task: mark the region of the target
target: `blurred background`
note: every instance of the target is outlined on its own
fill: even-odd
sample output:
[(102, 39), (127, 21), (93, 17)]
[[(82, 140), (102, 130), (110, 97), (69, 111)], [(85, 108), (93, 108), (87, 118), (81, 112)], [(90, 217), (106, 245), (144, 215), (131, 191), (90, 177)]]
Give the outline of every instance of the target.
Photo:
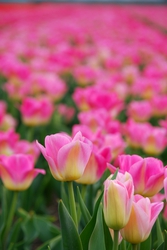
[(51, 2), (82, 2), (93, 3), (97, 2), (102, 3), (111, 3), (109, 2), (114, 3), (136, 3), (149, 4), (147, 3), (154, 4), (162, 4), (167, 3), (167, 0), (53, 0), (49, 1), (43, 0), (16, 0), (18, 1), (14, 0), (0, 0), (0, 3), (34, 3)]

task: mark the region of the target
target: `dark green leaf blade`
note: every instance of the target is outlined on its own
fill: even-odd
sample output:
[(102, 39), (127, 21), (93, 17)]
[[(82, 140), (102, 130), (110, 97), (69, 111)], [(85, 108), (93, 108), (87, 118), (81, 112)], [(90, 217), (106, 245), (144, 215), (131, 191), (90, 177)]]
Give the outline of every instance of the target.
[(94, 229), (95, 224), (96, 222), (96, 218), (98, 210), (103, 194), (103, 191), (96, 202), (94, 212), (92, 217), (88, 224), (86, 226), (81, 233), (81, 238), (83, 249), (84, 250), (88, 250), (88, 246), (91, 235)]
[(63, 245), (64, 248), (62, 249), (67, 250), (73, 250), (71, 249), (83, 250), (81, 240), (79, 235), (77, 231), (77, 229), (73, 221), (73, 220), (65, 206), (62, 200), (59, 203), (59, 212), (61, 228)]
[(96, 219), (96, 221), (94, 229), (90, 238), (88, 249), (89, 250), (95, 249), (106, 250), (105, 243), (104, 233), (103, 222), (102, 207), (102, 203), (99, 207)]
[(78, 201), (80, 207), (84, 220), (86, 224), (90, 221), (91, 217), (91, 216), (84, 202), (80, 193), (79, 187), (77, 187), (77, 191)]

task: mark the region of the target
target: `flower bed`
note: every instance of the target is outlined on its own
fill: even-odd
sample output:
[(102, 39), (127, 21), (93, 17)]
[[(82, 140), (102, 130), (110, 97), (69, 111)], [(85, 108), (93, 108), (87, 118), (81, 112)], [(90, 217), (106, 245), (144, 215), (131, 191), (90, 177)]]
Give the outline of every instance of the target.
[[(167, 193), (167, 52), (166, 18), (167, 6), (155, 6), (107, 5), (69, 4), (10, 5), (0, 4), (0, 11), (0, 167), (1, 187), (0, 202), (1, 206), (0, 217), (0, 249), (14, 250), (33, 249), (39, 250), (50, 249), (82, 250), (131, 249), (167, 249), (167, 209), (166, 205)], [(156, 10), (156, 16), (151, 15)]]

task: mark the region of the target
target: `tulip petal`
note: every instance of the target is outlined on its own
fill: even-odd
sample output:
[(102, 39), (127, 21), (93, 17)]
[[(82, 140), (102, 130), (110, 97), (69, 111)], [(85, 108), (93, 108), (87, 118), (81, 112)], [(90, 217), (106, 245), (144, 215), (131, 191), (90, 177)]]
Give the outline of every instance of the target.
[(83, 142), (79, 141), (71, 141), (73, 142), (67, 144), (60, 149), (57, 156), (58, 167), (62, 177), (68, 181), (72, 180), (76, 180), (80, 178), (84, 171), (88, 162), (91, 153), (91, 149), (89, 145)]

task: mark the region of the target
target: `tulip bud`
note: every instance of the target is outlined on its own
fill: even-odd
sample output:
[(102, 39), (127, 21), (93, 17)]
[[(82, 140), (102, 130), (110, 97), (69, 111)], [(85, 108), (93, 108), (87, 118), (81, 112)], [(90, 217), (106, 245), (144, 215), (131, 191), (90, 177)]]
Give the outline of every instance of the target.
[(132, 178), (130, 174), (126, 172), (125, 174), (118, 173), (117, 177), (115, 180), (107, 179), (104, 184), (104, 216), (107, 226), (115, 230), (119, 230), (124, 227), (127, 223), (130, 215), (133, 198), (133, 194), (134, 190)]

